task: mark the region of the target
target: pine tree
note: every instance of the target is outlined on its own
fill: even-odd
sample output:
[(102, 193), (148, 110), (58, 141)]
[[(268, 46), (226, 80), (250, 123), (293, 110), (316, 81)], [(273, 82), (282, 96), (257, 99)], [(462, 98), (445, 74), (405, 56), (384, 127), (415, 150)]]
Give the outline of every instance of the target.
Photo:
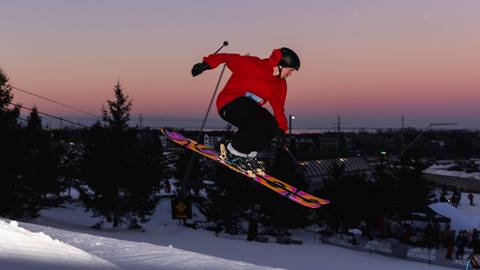
[(38, 113), (38, 110), (36, 106), (34, 106), (28, 118), (27, 119), (27, 126), (26, 128), (35, 135), (41, 133), (42, 129), (42, 121)]
[(32, 202), (27, 193), (31, 189), (24, 183), (24, 157), (23, 146), (21, 138), (22, 134), (19, 125), (16, 123), (20, 113), (20, 109), (18, 105), (12, 105), (13, 98), (12, 89), (8, 82), (9, 80), (5, 73), (0, 68), (0, 147), (1, 151), (0, 160), (0, 216), (10, 218), (31, 218), (36, 216), (38, 209), (32, 206)]
[(256, 191), (254, 186), (255, 184), (247, 179), (243, 176), (221, 165), (217, 164), (214, 177), (215, 185), (210, 185), (207, 189), (207, 199), (200, 204), (200, 209), (210, 222), (212, 222), (216, 224), (219, 230), (224, 230), (228, 233), (238, 233), (238, 227), (242, 217), (243, 219), (247, 210), (254, 204), (256, 195), (254, 195)]
[(129, 229), (140, 229), (139, 223), (144, 223), (148, 221), (153, 213), (159, 200), (158, 194), (164, 171), (162, 160), (163, 160), (163, 152), (161, 140), (154, 132), (144, 131), (138, 133), (137, 140), (134, 146), (133, 153), (131, 159), (131, 178), (125, 187), (126, 191), (126, 198), (129, 215)]
[[(325, 209), (327, 221), (335, 227), (338, 227), (344, 225), (351, 227), (358, 226), (360, 222), (366, 219), (369, 219), (369, 214), (372, 206), (370, 192), (371, 183), (365, 175), (359, 174), (347, 174), (345, 170), (345, 165), (343, 162), (336, 160), (332, 160), (330, 169), (330, 173), (328, 177), (325, 181), (323, 192), (327, 198), (334, 202)], [(353, 206), (356, 211), (351, 211)]]
[[(281, 198), (279, 198), (277, 194), (267, 191), (259, 197), (260, 204), (264, 212), (265, 216), (269, 218), (267, 222), (275, 228), (278, 234), (282, 234), (287, 229), (291, 229), (305, 226), (309, 222), (308, 218), (311, 213), (308, 209), (289, 200)], [(295, 161), (281, 148), (278, 148), (276, 154), (268, 174), (289, 183), (302, 190), (308, 190), (308, 185), (306, 180)]]
[(118, 184), (112, 176), (113, 170), (117, 169), (111, 163), (111, 158), (109, 142), (107, 135), (107, 130), (100, 122), (96, 122), (89, 130), (89, 134), (86, 142), (84, 158), (82, 161), (82, 167), (81, 184), (77, 187), (80, 193), (80, 198), (87, 210), (91, 211), (93, 215), (103, 219), (97, 224), (102, 224), (105, 220), (112, 223), (112, 214), (116, 205), (114, 200), (117, 196), (118, 190)]
[[(13, 105), (13, 100), (12, 87), (8, 84), (8, 79), (4, 72), (0, 69), (0, 148), (3, 152), (0, 156), (0, 172), (1, 176), (0, 187), (0, 216), (11, 218), (26, 219), (35, 218), (43, 207), (50, 205), (47, 199), (47, 195), (56, 194), (56, 190), (48, 183), (55, 182), (55, 171), (56, 163), (49, 138), (41, 134), (41, 125), (36, 108), (31, 114), (26, 128), (22, 129), (16, 121), (20, 114), (20, 105)], [(50, 199), (54, 197), (49, 196)]]
[(422, 173), (423, 168), (416, 166), (411, 167), (407, 166), (389, 167), (379, 166), (375, 168), (375, 181), (373, 185), (373, 193), (375, 201), (375, 207), (379, 214), (388, 215), (394, 215), (398, 217), (407, 217), (413, 212), (423, 210), (429, 203), (429, 199), (430, 189)]
[[(179, 180), (177, 190), (180, 194), (178, 195), (189, 196), (192, 190), (198, 190), (198, 184), (201, 180), (202, 174), (200, 163), (201, 162), (201, 158), (197, 156), (199, 154), (194, 153), (190, 150), (186, 149), (180, 149), (180, 152), (178, 152), (178, 159), (175, 163), (175, 168), (174, 177)], [(191, 165), (188, 179), (185, 179), (185, 175), (188, 168), (189, 162), (193, 163)]]
[(87, 208), (97, 216), (101, 217), (107, 221), (113, 223), (113, 228), (129, 222), (129, 228), (139, 228), (139, 222), (146, 222), (152, 214), (158, 201), (157, 193), (162, 174), (161, 165), (161, 144), (159, 140), (148, 136), (144, 136), (135, 130), (128, 128), (129, 116), (132, 104), (131, 100), (124, 94), (121, 86), (118, 82), (114, 87), (115, 101), (108, 100), (108, 109), (103, 108), (103, 120), (108, 124), (104, 126), (98, 123), (91, 128), (90, 139), (86, 146), (84, 179), (89, 188), (81, 191), (81, 198)]
[(103, 119), (105, 121), (108, 123), (110, 128), (120, 130), (126, 130), (128, 127), (128, 122), (130, 119), (130, 113), (132, 105), (132, 100), (128, 96), (124, 94), (119, 81), (114, 87), (115, 100), (112, 101), (110, 100), (107, 101), (108, 106), (108, 110), (104, 108), (102, 109)]
[(30, 189), (30, 193), (29, 197), (34, 201), (35, 206), (39, 209), (47, 207), (57, 206), (63, 202), (61, 192), (65, 189), (58, 176), (59, 156), (56, 145), (53, 140), (50, 132), (43, 129), (41, 119), (35, 106), (31, 112), (27, 120), (27, 126), (23, 131), (24, 151), (25, 155), (24, 160), (24, 179), (25, 183)]
[(9, 84), (9, 80), (7, 76), (0, 67), (0, 126), (0, 130), (4, 131), (11, 130), (17, 128), (17, 119), (20, 113), (20, 105), (12, 105), (13, 98), (12, 89), (11, 85)]
[(423, 176), (422, 170), (426, 169), (419, 166), (404, 166), (396, 168), (389, 168), (396, 182), (394, 186), (395, 201), (397, 202), (397, 212), (400, 216), (405, 217), (409, 216), (413, 212), (426, 208), (429, 203), (429, 197), (430, 189), (426, 180)]
[[(242, 219), (248, 219), (248, 210), (252, 208), (256, 201), (258, 190), (255, 183), (247, 179), (243, 176), (213, 161), (210, 171), (213, 172), (210, 177), (216, 182), (212, 185), (206, 186), (207, 196), (205, 200), (199, 202), (200, 211), (204, 214), (209, 221), (216, 224), (217, 233), (223, 230), (233, 234), (238, 233), (239, 225)], [(228, 124), (224, 133), (226, 136), (223, 141), (224, 144), (230, 139), (232, 134), (230, 125)]]
[(77, 186), (81, 177), (81, 172), (83, 171), (82, 164), (82, 160), (84, 159), (85, 147), (84, 141), (86, 136), (85, 134), (88, 133), (88, 129), (62, 129), (56, 131), (55, 135), (58, 139), (57, 144), (59, 155), (58, 176), (62, 183), (68, 190), (68, 195), (69, 199), (72, 199), (71, 190)]

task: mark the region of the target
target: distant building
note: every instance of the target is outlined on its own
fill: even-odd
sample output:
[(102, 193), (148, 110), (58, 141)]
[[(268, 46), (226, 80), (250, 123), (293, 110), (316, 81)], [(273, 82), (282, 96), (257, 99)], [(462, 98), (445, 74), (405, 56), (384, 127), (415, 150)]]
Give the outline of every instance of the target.
[(215, 148), (220, 145), (221, 141), (222, 143), (223, 137), (221, 136), (216, 136), (205, 134), (204, 137), (204, 145)]
[(304, 137), (299, 137), (295, 139), (295, 146), (297, 151), (303, 151), (313, 149), (315, 149), (315, 142), (312, 138)]
[(166, 148), (167, 146), (167, 140), (168, 140), (166, 136), (164, 135), (160, 135), (159, 137), (163, 148)]
[(370, 174), (372, 169), (365, 159), (358, 157), (354, 157), (352, 158), (344, 158), (321, 160), (302, 161), (298, 163), (300, 164), (301, 170), (304, 175), (310, 182), (312, 186), (323, 186), (324, 180), (329, 178), (331, 175), (331, 171), (335, 163), (345, 166), (345, 174)]
[[(203, 143), (202, 140), (198, 141), (209, 147), (216, 148), (218, 148), (220, 144), (223, 140), (224, 136), (218, 136), (210, 134), (204, 134), (203, 137)], [(179, 145), (169, 139), (164, 135), (159, 135), (159, 138), (164, 149), (168, 149), (177, 148), (179, 147)], [(197, 141), (197, 135), (193, 135), (195, 136), (191, 137), (193, 140)]]
[(446, 146), (446, 142), (443, 140), (430, 140), (430, 142), (431, 144), (436, 145), (441, 148), (444, 148)]

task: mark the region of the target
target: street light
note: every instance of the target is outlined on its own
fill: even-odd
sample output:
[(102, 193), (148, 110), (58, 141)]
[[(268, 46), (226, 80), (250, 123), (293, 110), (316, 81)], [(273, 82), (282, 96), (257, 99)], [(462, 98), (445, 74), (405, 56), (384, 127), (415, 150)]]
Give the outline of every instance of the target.
[(417, 136), (398, 156), (397, 159), (399, 160), (401, 156), (411, 148), (420, 138), (423, 134), (433, 126), (451, 126), (459, 124), (457, 123), (447, 123), (449, 122), (444, 123), (438, 122), (440, 123), (431, 123), (418, 135)]
[(291, 114), (289, 116), (289, 135), (291, 135), (292, 127), (292, 120), (295, 120), (295, 116)]
[(382, 164), (383, 166), (383, 163), (387, 162), (387, 152), (385, 151), (381, 151), (380, 153), (383, 158)]

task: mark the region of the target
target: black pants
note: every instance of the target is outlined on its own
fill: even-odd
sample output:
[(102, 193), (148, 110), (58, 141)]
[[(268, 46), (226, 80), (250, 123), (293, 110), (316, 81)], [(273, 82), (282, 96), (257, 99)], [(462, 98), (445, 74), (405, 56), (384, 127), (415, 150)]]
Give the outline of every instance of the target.
[(270, 144), (272, 139), (277, 133), (278, 129), (278, 125), (273, 115), (266, 109), (261, 106), (251, 99), (246, 97), (239, 97), (227, 104), (219, 111), (221, 118), (238, 128), (237, 133), (233, 136), (232, 145), (237, 151), (247, 154), (253, 151), (257, 151), (261, 150)]

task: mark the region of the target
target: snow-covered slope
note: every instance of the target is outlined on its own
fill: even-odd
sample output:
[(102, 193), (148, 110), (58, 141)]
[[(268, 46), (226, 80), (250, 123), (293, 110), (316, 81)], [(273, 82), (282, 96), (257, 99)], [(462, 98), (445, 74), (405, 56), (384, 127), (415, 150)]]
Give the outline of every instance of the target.
[[(105, 259), (124, 269), (161, 270), (193, 269), (198, 270), (234, 270), (232, 269), (245, 270), (249, 269), (256, 270), (261, 270), (274, 269), (269, 267), (263, 267), (248, 263), (231, 260), (184, 250), (176, 248), (172, 245), (158, 245), (145, 242), (150, 238), (162, 237), (162, 235), (151, 234), (147, 233), (119, 231), (110, 233), (117, 236), (126, 235), (134, 236), (131, 241), (109, 237), (105, 237), (92, 234), (75, 232), (32, 224), (21, 224), (33, 231), (41, 231), (60, 239), (68, 243)], [(178, 240), (182, 241), (189, 241), (180, 235)], [(191, 238), (192, 242), (199, 239)]]
[(59, 270), (70, 269), (74, 270), (93, 269), (120, 269), (111, 263), (90, 254), (84, 251), (53, 239), (49, 236), (41, 232), (33, 233), (18, 226), (16, 221), (7, 222), (0, 220), (0, 269), (17, 270), (23, 269), (48, 270)]
[(303, 241), (303, 245), (283, 245), (272, 242), (268, 243), (249, 242), (245, 240), (245, 236), (232, 236), (225, 233), (215, 238), (214, 233), (201, 229), (195, 230), (179, 225), (177, 221), (171, 219), (169, 199), (164, 199), (160, 204), (150, 222), (145, 225), (146, 232), (130, 231), (122, 228), (116, 229), (108, 227), (102, 230), (95, 230), (88, 227), (98, 221), (87, 214), (80, 205), (68, 205), (64, 208), (43, 210), (40, 217), (32, 223), (21, 223), (2, 221), (0, 228), (0, 269), (18, 270), (23, 269), (53, 270), (68, 269), (109, 269), (170, 270), (190, 269), (201, 270), (233, 270), (252, 269), (256, 270), (279, 269), (309, 270), (314, 269), (388, 269), (395, 270), (412, 269), (445, 270), (449, 268), (402, 260), (319, 243), (317, 235), (301, 230), (294, 232), (294, 238)]

